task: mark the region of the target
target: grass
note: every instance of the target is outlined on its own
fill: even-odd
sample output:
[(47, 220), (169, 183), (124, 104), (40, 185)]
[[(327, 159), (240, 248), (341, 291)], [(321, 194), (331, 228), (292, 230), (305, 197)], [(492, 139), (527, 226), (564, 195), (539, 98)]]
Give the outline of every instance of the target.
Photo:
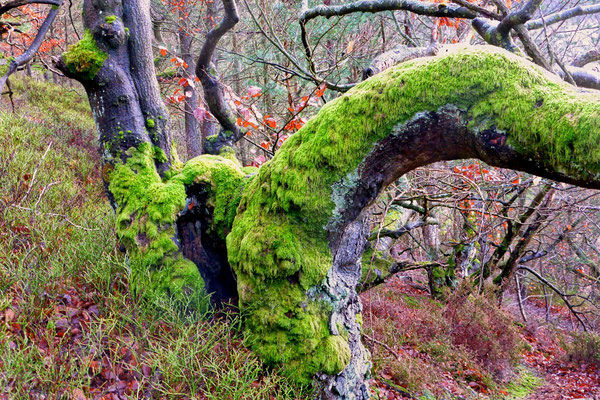
[(67, 89), (33, 80), (12, 79), (16, 112), (11, 111), (10, 102), (3, 99), (4, 108), (0, 110), (0, 259), (0, 399), (118, 398), (221, 399), (305, 399), (313, 396), (310, 388), (294, 386), (276, 371), (267, 371), (254, 354), (244, 347), (239, 315), (231, 310), (218, 316), (192, 311), (202, 309), (198, 304), (176, 304), (165, 298), (143, 300), (130, 293), (127, 260), (121, 252), (114, 229), (115, 217), (106, 198), (100, 176), (95, 129), (86, 100), (79, 90)]

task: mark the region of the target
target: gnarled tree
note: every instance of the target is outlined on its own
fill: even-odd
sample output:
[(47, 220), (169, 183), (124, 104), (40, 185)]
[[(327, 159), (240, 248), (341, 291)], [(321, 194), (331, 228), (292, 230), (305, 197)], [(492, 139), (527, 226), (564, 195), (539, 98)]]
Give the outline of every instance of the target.
[(209, 60), (223, 31), (236, 21), (235, 1), (225, 1), (226, 19), (209, 36), (196, 70), (224, 130), (210, 142), (209, 149), (221, 155), (203, 155), (181, 165), (172, 149), (165, 109), (158, 93), (149, 38), (152, 30), (148, 0), (88, 0), (84, 1), (85, 38), (63, 55), (59, 65), (67, 75), (81, 82), (86, 89), (99, 131), (99, 140), (104, 157), (103, 176), (117, 215), (118, 231), (129, 250), (136, 289), (181, 297), (202, 290), (213, 294), (215, 302), (237, 296), (245, 313), (250, 345), (267, 363), (284, 365), (286, 373), (300, 382), (319, 381), (325, 399), (368, 399), (367, 379), (370, 368), (369, 354), (361, 342), (361, 304), (356, 290), (361, 274), (361, 258), (369, 233), (366, 210), (386, 186), (411, 169), (442, 160), (477, 158), (495, 166), (516, 169), (590, 188), (600, 188), (600, 104), (597, 94), (573, 88), (533, 64), (506, 51), (493, 47), (442, 48), (436, 57), (412, 60), (373, 76), (330, 103), (282, 146), (273, 159), (254, 174), (245, 172), (226, 147), (244, 134), (233, 124), (222, 102), (222, 91), (209, 70)]

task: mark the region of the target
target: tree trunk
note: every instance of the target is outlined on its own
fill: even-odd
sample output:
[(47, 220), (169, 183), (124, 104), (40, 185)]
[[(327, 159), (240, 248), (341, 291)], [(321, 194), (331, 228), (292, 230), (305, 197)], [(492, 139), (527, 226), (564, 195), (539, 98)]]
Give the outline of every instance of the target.
[(174, 170), (171, 136), (168, 130), (168, 116), (159, 91), (153, 60), (149, 0), (130, 0), (122, 3), (109, 0), (85, 0), (83, 13), (86, 32), (83, 39), (63, 54), (58, 66), (64, 73), (82, 83), (87, 93), (99, 133), (100, 150), (103, 156), (102, 174), (110, 198), (117, 213), (117, 232), (128, 249), (131, 263), (133, 289), (149, 297), (166, 294), (185, 300), (192, 294), (213, 293), (212, 299), (216, 303), (236, 297), (233, 274), (226, 259), (225, 240), (238, 201), (244, 175), (236, 162), (219, 157), (206, 158), (186, 165), (184, 169)]
[(195, 87), (195, 58), (191, 52), (191, 48), (193, 37), (190, 33), (188, 13), (183, 8), (179, 12), (180, 15), (179, 20), (184, 26), (180, 28), (178, 36), (179, 36), (180, 55), (187, 67), (183, 68), (183, 77), (188, 79), (188, 83), (184, 87), (185, 102), (184, 104), (185, 136), (188, 158), (193, 158), (202, 154), (203, 144), (203, 139), (199, 129), (199, 125), (194, 115), (194, 112), (198, 106), (198, 98), (197, 91)]

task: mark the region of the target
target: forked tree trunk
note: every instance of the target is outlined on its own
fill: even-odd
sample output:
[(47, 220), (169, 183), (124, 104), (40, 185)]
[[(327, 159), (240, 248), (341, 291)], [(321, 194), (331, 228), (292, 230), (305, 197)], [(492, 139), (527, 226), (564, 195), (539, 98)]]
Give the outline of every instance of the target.
[(103, 156), (102, 174), (109, 196), (117, 213), (117, 231), (130, 253), (133, 289), (151, 298), (166, 294), (184, 299), (191, 294), (207, 291), (213, 294), (213, 301), (218, 302), (236, 297), (235, 281), (227, 260), (224, 238), (228, 228), (222, 228), (223, 219), (228, 218), (228, 227), (236, 206), (228, 204), (238, 198), (243, 176), (238, 163), (222, 158), (207, 158), (178, 169), (178, 160), (173, 159), (171, 135), (168, 129), (168, 115), (159, 91), (153, 60), (149, 0), (84, 0), (83, 11), (86, 32), (84, 38), (63, 54), (57, 66), (66, 74), (82, 83), (87, 93), (99, 134), (100, 150)]
[[(124, 8), (111, 0), (85, 0), (84, 16), (92, 35), (80, 45), (101, 61), (99, 71), (89, 71), (88, 58), (77, 58), (77, 46), (64, 56), (63, 68), (85, 84), (105, 151), (105, 177), (118, 214), (118, 231), (129, 248), (137, 287), (187, 296), (204, 289), (222, 299), (235, 294), (229, 264), (233, 267), (251, 347), (269, 364), (283, 365), (285, 373), (300, 382), (320, 382), (322, 399), (368, 399), (367, 379), (370, 369), (369, 355), (361, 342), (361, 304), (356, 289), (361, 273), (360, 259), (369, 235), (365, 210), (388, 184), (412, 169), (441, 160), (478, 158), (494, 166), (512, 168), (587, 187), (600, 188), (600, 105), (596, 96), (567, 87), (531, 64), (504, 51), (487, 47), (447, 52), (435, 58), (403, 64), (367, 80), (325, 107), (281, 147), (276, 156), (253, 176), (245, 176), (236, 161), (218, 156), (201, 156), (182, 166), (172, 161), (165, 113), (154, 78), (147, 0), (126, 1)], [(97, 44), (104, 57), (92, 45)]]

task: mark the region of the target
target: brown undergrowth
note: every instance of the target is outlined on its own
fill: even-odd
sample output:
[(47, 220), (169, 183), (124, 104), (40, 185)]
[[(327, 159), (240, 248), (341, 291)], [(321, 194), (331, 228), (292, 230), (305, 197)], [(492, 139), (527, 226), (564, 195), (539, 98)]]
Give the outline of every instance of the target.
[(520, 360), (524, 345), (517, 327), (510, 316), (499, 308), (495, 299), (489, 296), (474, 294), (467, 285), (457, 290), (443, 302), (430, 299), (426, 290), (415, 289), (416, 284), (396, 277), (386, 285), (363, 294), (365, 329), (366, 334), (381, 343), (371, 347), (374, 363), (374, 375), (385, 382), (388, 386), (397, 388), (414, 398), (458, 398), (477, 398), (482, 395), (489, 397), (501, 395), (505, 392), (504, 385), (517, 375), (516, 366)]

